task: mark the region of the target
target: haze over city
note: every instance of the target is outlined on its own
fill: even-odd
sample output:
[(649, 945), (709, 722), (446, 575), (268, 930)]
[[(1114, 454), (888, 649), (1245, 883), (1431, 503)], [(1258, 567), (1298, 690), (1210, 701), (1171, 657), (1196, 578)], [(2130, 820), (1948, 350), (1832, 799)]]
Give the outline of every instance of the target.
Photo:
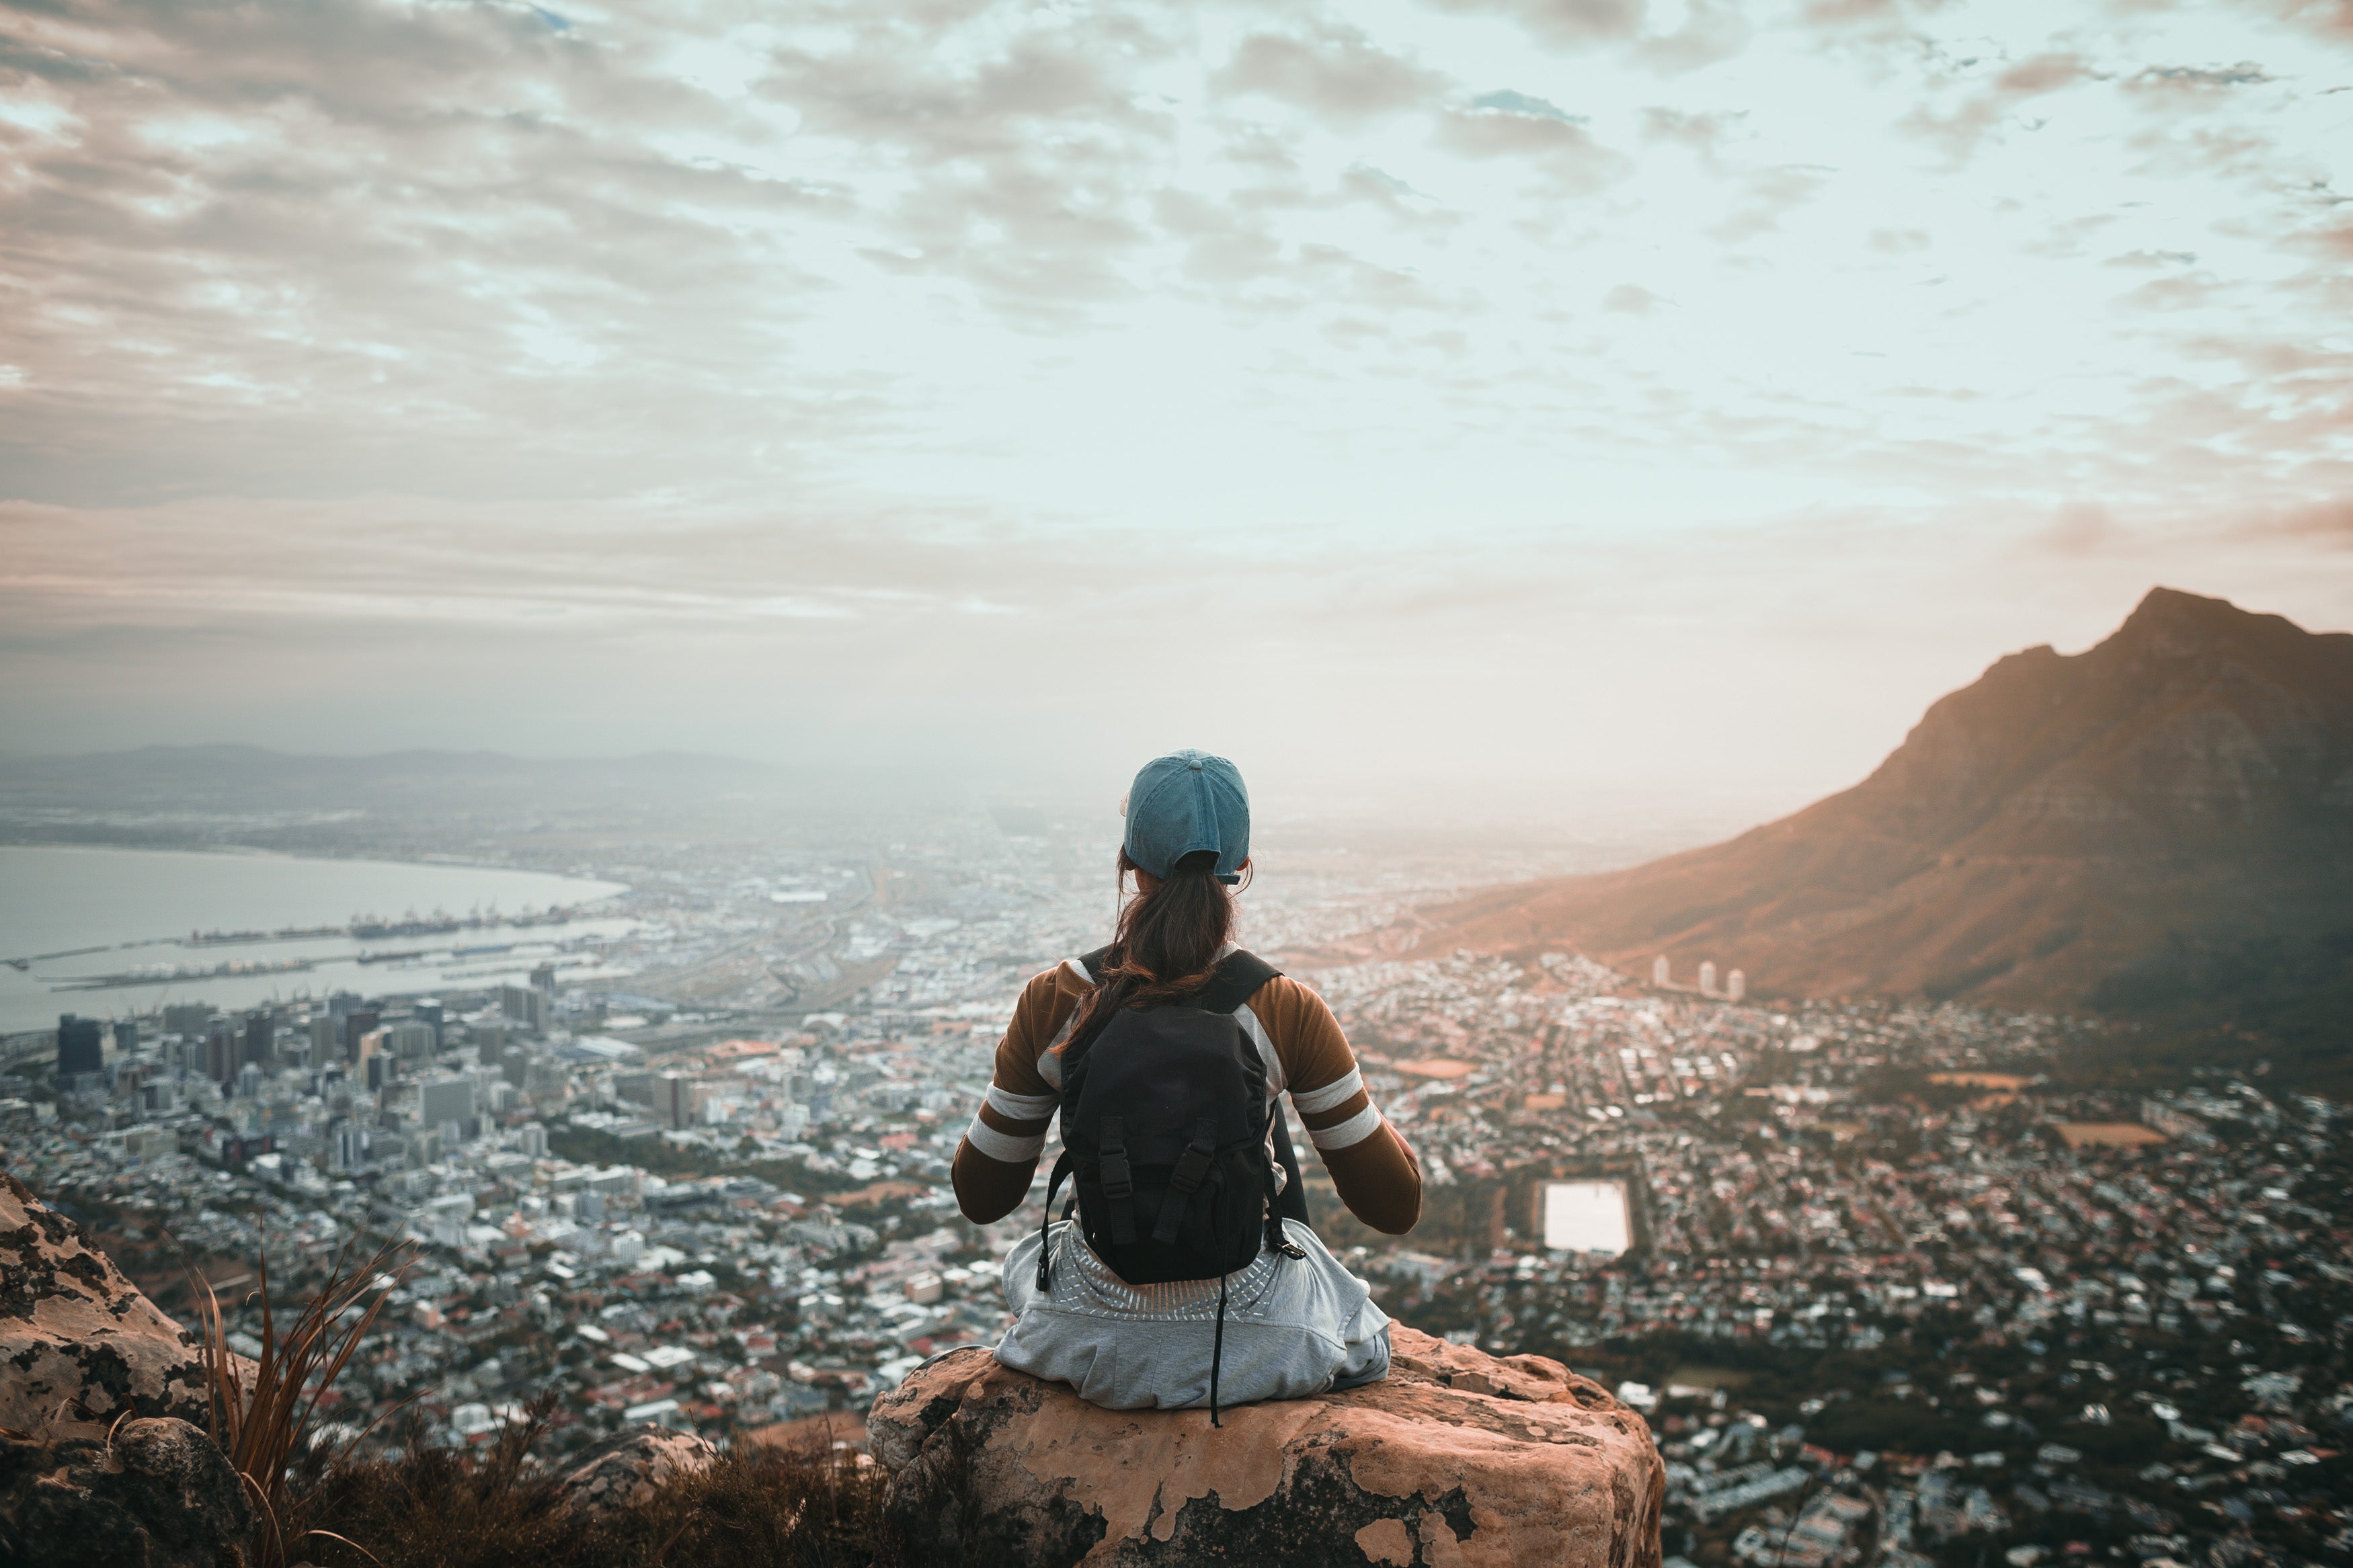
[(2159, 582), (2335, 628), (2349, 599), (2344, 163), (2353, 64), (2340, 13), (2321, 5), (1464, 4), (1426, 6), (864, 5), (86, 6), (1, 10), (0, 727), (19, 753), (229, 740), (331, 752), (428, 744), (578, 756), (665, 747), (1113, 790), (1140, 755), (1194, 742), (1241, 758), (1270, 798), (1732, 789), (1749, 821), (1862, 777), (1931, 700), (2022, 646), (2088, 647)]

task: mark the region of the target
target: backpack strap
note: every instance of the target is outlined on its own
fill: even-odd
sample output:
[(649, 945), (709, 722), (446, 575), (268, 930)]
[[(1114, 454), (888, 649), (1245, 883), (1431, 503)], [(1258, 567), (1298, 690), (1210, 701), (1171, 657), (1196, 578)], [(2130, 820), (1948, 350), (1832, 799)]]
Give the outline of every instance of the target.
[(1271, 1135), (1275, 1158), (1285, 1173), (1286, 1180), (1282, 1191), (1271, 1205), (1273, 1211), (1282, 1218), (1294, 1219), (1304, 1225), (1311, 1224), (1299, 1158), (1288, 1133), (1287, 1118), (1280, 1105), (1271, 1108)]
[(1131, 1167), (1124, 1143), (1124, 1117), (1107, 1116), (1102, 1118), (1100, 1134), (1100, 1164), (1102, 1184), (1108, 1205), (1108, 1217), (1112, 1239), (1117, 1245), (1131, 1245), (1136, 1240)]
[(1084, 973), (1090, 985), (1101, 985), (1103, 973), (1113, 951), (1113, 944), (1107, 944), (1078, 956), (1075, 962)]
[[(1208, 1010), (1230, 1014), (1244, 1005), (1265, 983), (1283, 973), (1248, 950), (1238, 950), (1222, 962), (1216, 975), (1197, 997), (1193, 1005)], [(1271, 1135), (1274, 1155), (1287, 1175), (1282, 1191), (1271, 1205), (1281, 1217), (1311, 1224), (1299, 1158), (1289, 1137), (1286, 1120), (1279, 1104), (1271, 1108)]]
[(1240, 948), (1220, 962), (1212, 979), (1194, 996), (1189, 1005), (1208, 1011), (1229, 1014), (1244, 1005), (1261, 985), (1282, 973), (1254, 954)]
[(1216, 1118), (1205, 1115), (1196, 1123), (1189, 1144), (1175, 1166), (1170, 1178), (1170, 1195), (1163, 1201), (1152, 1239), (1164, 1245), (1173, 1245), (1192, 1199), (1214, 1161), (1217, 1143)]
[(1040, 1230), (1040, 1247), (1036, 1276), (1037, 1289), (1043, 1293), (1050, 1289), (1050, 1248), (1049, 1233), (1054, 1195), (1063, 1181), (1074, 1172), (1076, 1162), (1071, 1151), (1065, 1146), (1050, 1173)]

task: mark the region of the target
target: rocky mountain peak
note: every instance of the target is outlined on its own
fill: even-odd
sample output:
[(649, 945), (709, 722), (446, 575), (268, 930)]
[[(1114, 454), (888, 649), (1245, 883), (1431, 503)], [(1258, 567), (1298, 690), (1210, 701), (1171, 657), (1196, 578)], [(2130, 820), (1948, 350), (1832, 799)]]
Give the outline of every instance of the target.
[(2353, 637), (2316, 632), (2215, 599), (2159, 586), (2105, 640), (2072, 656), (2041, 645), (1997, 659), (1978, 680), (1935, 701), (1899, 747), (1862, 784), (1730, 841), (1620, 872), (1496, 889), (1455, 906), (1431, 941), (1477, 947), (1566, 941), (1609, 963), (1638, 972), (1663, 951), (1679, 969), (1704, 958), (1744, 970), (1755, 992), (1819, 995), (1880, 994), (1976, 996), (2061, 1005), (2081, 1003), (2116, 976), (2263, 939), (2305, 945), (2353, 919)]

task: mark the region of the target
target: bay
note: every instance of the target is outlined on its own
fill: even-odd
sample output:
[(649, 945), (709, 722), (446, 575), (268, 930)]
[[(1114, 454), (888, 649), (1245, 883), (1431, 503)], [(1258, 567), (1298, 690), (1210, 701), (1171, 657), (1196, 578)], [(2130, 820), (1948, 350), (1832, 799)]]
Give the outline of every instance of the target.
[[(553, 956), (567, 980), (611, 973), (595, 955), (561, 951), (585, 937), (622, 934), (634, 925), (617, 902), (622, 884), (501, 868), (238, 854), (46, 846), (0, 847), (0, 960), (31, 960), (26, 969), (0, 965), (0, 1033), (52, 1027), (60, 1013), (111, 1018), (148, 1012), (164, 1002), (204, 1001), (224, 1009), (341, 989), (370, 994), (420, 994), (441, 989), (479, 989), (523, 977), (535, 963)], [(166, 981), (95, 990), (61, 989), (96, 975), (122, 973), (146, 966), (208, 969), (230, 962), (263, 966), (305, 960), (307, 969)], [(342, 930), (359, 918), (392, 921), (438, 915), (482, 918), (481, 925), (435, 935), (353, 937)], [(192, 933), (339, 927), (332, 937), (193, 945)], [(561, 924), (514, 925), (512, 918), (554, 908), (579, 911)], [(417, 953), (401, 962), (359, 963), (361, 953)], [(459, 954), (454, 949), (503, 947), (507, 952)]]

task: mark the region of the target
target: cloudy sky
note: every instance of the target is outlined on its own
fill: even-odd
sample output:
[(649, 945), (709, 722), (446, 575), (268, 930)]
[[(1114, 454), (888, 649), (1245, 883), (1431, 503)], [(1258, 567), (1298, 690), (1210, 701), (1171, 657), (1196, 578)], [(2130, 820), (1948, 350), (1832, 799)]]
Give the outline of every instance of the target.
[(1637, 791), (1709, 787), (1778, 807), (1859, 777), (1934, 698), (2020, 646), (2086, 647), (2160, 581), (2334, 628), (2353, 625), (2352, 10), (2327, 3), (1472, 0), (1356, 4), (0, 4), (0, 747), (26, 752), (222, 739), (334, 751), (445, 743), (575, 755), (662, 746), (1009, 775), (1119, 777), (1150, 749), (1217, 745), (1278, 790)]

